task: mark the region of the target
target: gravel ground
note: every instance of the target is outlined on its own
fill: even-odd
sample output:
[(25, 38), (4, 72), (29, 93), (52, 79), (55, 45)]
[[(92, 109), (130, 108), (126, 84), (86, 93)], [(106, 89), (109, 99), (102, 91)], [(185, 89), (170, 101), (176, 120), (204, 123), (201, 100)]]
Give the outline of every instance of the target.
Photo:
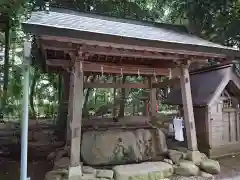
[[(221, 167), (221, 173), (213, 178), (215, 179), (213, 180), (240, 180), (240, 155), (237, 156), (229, 157), (218, 159), (220, 163)], [(19, 180), (19, 162), (17, 161), (13, 161), (9, 159), (5, 158), (0, 158), (0, 180)], [(31, 161), (33, 162), (29, 162), (29, 175), (31, 178), (31, 180), (43, 180), (46, 172), (50, 170), (51, 170), (51, 166), (45, 161)], [(169, 179), (172, 180), (210, 180), (210, 179), (199, 177), (190, 177), (188, 178), (184, 177), (176, 176)]]
[(170, 180), (216, 180), (212, 178), (206, 178), (197, 176), (187, 177), (177, 176), (173, 176), (175, 177), (171, 177)]
[(221, 173), (214, 178), (217, 180), (240, 180), (240, 155), (238, 155), (236, 156), (229, 157), (218, 159), (219, 163), (220, 161), (221, 169)]

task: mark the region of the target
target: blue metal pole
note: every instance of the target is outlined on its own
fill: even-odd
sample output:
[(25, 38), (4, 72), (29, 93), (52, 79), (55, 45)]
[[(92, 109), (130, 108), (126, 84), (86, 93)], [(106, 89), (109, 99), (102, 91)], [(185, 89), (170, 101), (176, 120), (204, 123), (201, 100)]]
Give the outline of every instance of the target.
[(31, 46), (30, 42), (25, 42), (24, 45), (24, 50), (23, 69), (23, 118), (21, 122), (21, 165), (20, 180), (27, 180), (27, 170), (28, 152), (28, 115), (29, 95), (29, 76), (30, 56), (30, 52)]

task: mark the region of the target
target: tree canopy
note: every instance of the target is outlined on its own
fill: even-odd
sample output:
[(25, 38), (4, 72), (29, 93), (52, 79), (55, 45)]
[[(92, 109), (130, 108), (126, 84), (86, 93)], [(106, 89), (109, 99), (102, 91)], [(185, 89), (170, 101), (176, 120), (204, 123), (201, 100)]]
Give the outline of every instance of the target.
[(240, 23), (240, 0), (220, 0), (216, 1), (208, 0), (183, 0), (185, 1), (177, 0), (165, 0), (161, 6), (168, 7), (168, 18), (167, 18), (170, 23), (177, 23), (185, 25), (195, 34), (203, 37), (212, 41), (216, 42), (230, 46), (234, 46), (234, 45), (239, 47), (240, 37), (240, 32), (237, 27)]
[[(229, 46), (233, 46), (240, 47), (240, 33), (239, 29), (240, 19), (240, 0), (220, 0), (216, 1), (210, 0), (75, 0), (71, 1), (61, 0), (53, 0), (49, 2), (50, 7), (58, 7), (99, 14), (103, 14), (116, 17), (147, 21), (168, 23), (185, 25), (193, 33), (206, 39)], [(20, 116), (21, 112), (21, 95), (22, 90), (21, 79), (21, 72), (22, 44), (24, 36), (21, 27), (21, 22), (27, 18), (34, 9), (44, 9), (46, 4), (44, 0), (4, 0), (0, 2), (0, 24), (5, 24), (4, 28), (0, 28), (0, 49), (5, 47), (5, 59), (4, 63), (0, 62), (1, 74), (5, 82), (1, 86), (1, 105), (0, 109), (4, 112), (5, 116)], [(31, 72), (30, 95), (31, 115), (35, 116), (38, 113), (44, 116), (49, 116), (57, 113), (59, 109), (59, 104), (61, 101), (63, 89), (62, 81), (63, 77), (56, 74), (44, 73), (38, 68), (32, 67)], [(98, 109), (104, 104), (114, 104), (114, 100), (110, 97), (124, 92), (120, 90), (106, 89), (85, 89), (86, 101), (84, 107), (89, 112), (93, 109)], [(146, 93), (141, 89), (136, 89), (124, 93), (128, 94), (128, 98), (124, 100), (125, 104), (140, 106), (136, 108), (144, 108), (139, 99), (135, 96)], [(127, 80), (133, 82), (139, 81), (139, 79), (132, 77), (127, 77)], [(165, 97), (166, 93), (159, 89), (159, 94)], [(160, 109), (164, 109), (166, 106), (160, 106)]]

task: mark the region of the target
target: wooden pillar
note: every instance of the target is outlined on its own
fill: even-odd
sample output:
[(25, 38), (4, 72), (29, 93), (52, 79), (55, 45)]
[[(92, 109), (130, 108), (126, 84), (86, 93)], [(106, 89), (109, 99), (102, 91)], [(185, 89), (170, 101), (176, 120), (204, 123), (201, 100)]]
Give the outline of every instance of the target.
[(154, 80), (156, 79), (152, 78), (150, 80), (150, 88), (151, 86), (150, 93), (150, 116), (156, 117), (157, 115), (156, 109), (157, 99), (157, 95), (156, 97), (157, 90), (156, 88), (152, 88), (152, 83), (156, 81)]
[[(142, 95), (143, 99), (144, 97), (143, 104), (144, 104), (143, 113), (142, 111), (143, 116), (149, 116), (149, 98), (147, 99), (144, 98), (149, 97), (149, 95), (148, 90), (146, 93), (146, 89), (144, 89)], [(144, 77), (144, 84), (149, 84), (149, 79), (146, 77)]]
[(71, 58), (74, 64), (72, 73), (71, 74), (70, 85), (69, 106), (69, 114), (70, 122), (71, 138), (70, 159), (69, 175), (69, 179), (72, 180), (79, 179), (82, 174), (81, 169), (80, 158), (81, 136), (82, 113), (83, 103), (83, 85), (84, 77), (81, 65), (80, 57), (75, 57), (71, 54)]
[(189, 71), (188, 66), (185, 65), (181, 65), (180, 68), (181, 75), (180, 78), (181, 89), (183, 106), (184, 114), (184, 119), (186, 131), (187, 139), (188, 150), (196, 150), (198, 149), (197, 144), (196, 132), (195, 125), (193, 109), (192, 98), (190, 82)]

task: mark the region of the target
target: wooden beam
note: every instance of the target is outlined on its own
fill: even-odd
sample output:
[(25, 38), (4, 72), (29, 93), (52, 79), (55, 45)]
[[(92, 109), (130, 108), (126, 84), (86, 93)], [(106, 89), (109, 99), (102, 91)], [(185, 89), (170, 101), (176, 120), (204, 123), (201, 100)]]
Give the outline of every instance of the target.
[(184, 65), (181, 65), (181, 75), (180, 79), (181, 87), (182, 98), (184, 115), (184, 119), (186, 131), (187, 139), (188, 149), (193, 150), (198, 150), (197, 143), (196, 132), (194, 116), (192, 98), (190, 82), (189, 71), (188, 66)]
[(46, 65), (49, 66), (59, 67), (68, 68), (72, 67), (72, 63), (71, 60), (59, 59), (47, 59), (46, 61)]
[(74, 38), (62, 37), (54, 36), (44, 35), (40, 37), (42, 38), (41, 39), (49, 41), (50, 40), (56, 41), (59, 42), (63, 42), (79, 44), (83, 44), (96, 46), (96, 45), (100, 46), (117, 48), (124, 49), (130, 49), (144, 51), (151, 51), (163, 53), (177, 54), (181, 55), (185, 55), (197, 58), (212, 58), (225, 59), (228, 57), (224, 54), (215, 53), (201, 52), (185, 50), (168, 49), (164, 48), (151, 47), (132, 45), (124, 44), (120, 44), (109, 42), (104, 42), (89, 40), (78, 39)]
[(89, 82), (84, 82), (84, 88), (147, 88), (145, 89), (152, 88), (164, 88), (168, 86), (172, 86), (176, 84), (180, 84), (180, 80), (178, 78), (174, 78), (174, 79), (165, 80), (162, 82), (157, 82), (157, 83), (152, 80), (151, 83), (152, 84), (146, 83), (120, 83), (98, 82), (93, 82), (95, 83)]
[(82, 51), (89, 54), (90, 55), (102, 55), (111, 56), (124, 57), (128, 57), (146, 59), (150, 60), (151, 59), (158, 59), (165, 60), (180, 61), (185, 59), (187, 57), (181, 56), (181, 57), (177, 55), (173, 54), (164, 53), (152, 51), (147, 51), (122, 48), (116, 48), (103, 46), (89, 45), (84, 45), (86, 44), (80, 45), (71, 43), (67, 43), (54, 41), (43, 41), (42, 46), (44, 50), (53, 50), (57, 51), (74, 52), (80, 46), (82, 47)]
[(157, 82), (152, 83), (152, 88), (164, 88), (168, 86), (170, 86), (171, 88), (171, 86), (180, 84), (180, 82), (179, 78), (172, 78), (174, 79), (165, 80), (162, 82), (155, 83)]
[(89, 53), (90, 55), (94, 55), (94, 54), (111, 56), (126, 57), (139, 58), (151, 60), (149, 59), (156, 59), (178, 61), (178, 60), (180, 61), (185, 59), (186, 58), (182, 57), (172, 54), (166, 54), (158, 52), (150, 51), (143, 51), (128, 49), (115, 48), (111, 47), (93, 46), (85, 45), (83, 51)]
[(97, 83), (99, 82), (89, 83), (85, 82), (84, 84), (84, 88), (149, 88), (149, 85), (145, 84), (131, 83)]
[(55, 41), (50, 41), (42, 40), (42, 48), (45, 50), (63, 51), (66, 52), (73, 52), (77, 50), (78, 49), (78, 45), (76, 44), (63, 42)]
[[(102, 73), (102, 69), (103, 71), (103, 73), (110, 74), (122, 74), (120, 73), (127, 74), (134, 74), (134, 75), (138, 74), (138, 70), (140, 74), (141, 75), (152, 75), (155, 73), (157, 74), (155, 75), (160, 75), (167, 76), (169, 73), (169, 69), (165, 68), (156, 68), (140, 65), (126, 65), (128, 64), (117, 65), (113, 63), (97, 63), (86, 61), (84, 61), (82, 65), (83, 65), (83, 71), (86, 72), (95, 72)], [(69, 68), (73, 65), (72, 64), (70, 60), (52, 59), (47, 59), (46, 64), (49, 66), (57, 66), (65, 68)]]
[(163, 75), (165, 76), (169, 74), (169, 70), (165, 68), (155, 68), (146, 66), (138, 65), (126, 65), (128, 64), (117, 65), (113, 63), (102, 63), (104, 64), (99, 63), (95, 63), (87, 62), (85, 60), (83, 67), (84, 71), (91, 72), (102, 72), (102, 68), (103, 68), (103, 72), (109, 74), (107, 73), (120, 74), (130, 74), (137, 75), (139, 71), (140, 76), (141, 75), (153, 75), (155, 71), (156, 75)]
[[(70, 171), (71, 173), (71, 168), (73, 169), (72, 172), (73, 174), (74, 168), (80, 167), (81, 169), (80, 158), (81, 137), (82, 113), (83, 101), (83, 76), (84, 78), (83, 72), (80, 67), (80, 64), (79, 57), (74, 57), (74, 55), (72, 55), (72, 59), (74, 62), (74, 71), (71, 73), (70, 88), (69, 105), (70, 103), (69, 114), (70, 119), (71, 137), (70, 160), (70, 163), (69, 176), (71, 176)], [(80, 179), (81, 172), (79, 172), (79, 177)], [(69, 177), (69, 179), (73, 179), (73, 177)], [(76, 176), (75, 174), (72, 176)]]
[(41, 43), (44, 50), (51, 50), (60, 51), (73, 52), (77, 50), (79, 45), (75, 43), (68, 42), (64, 42), (56, 40), (48, 40), (42, 39), (41, 42), (43, 43)]

